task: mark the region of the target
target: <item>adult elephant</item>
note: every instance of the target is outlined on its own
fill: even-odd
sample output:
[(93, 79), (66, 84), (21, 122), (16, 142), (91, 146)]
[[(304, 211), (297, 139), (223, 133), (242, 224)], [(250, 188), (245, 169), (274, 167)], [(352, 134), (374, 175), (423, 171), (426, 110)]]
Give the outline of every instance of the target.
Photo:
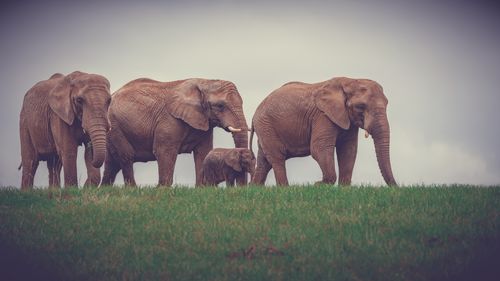
[(48, 79), (37, 83), (25, 95), (20, 115), (20, 135), (22, 163), (22, 177), (21, 190), (32, 188), (35, 174), (40, 161), (46, 161), (49, 172), (49, 187), (60, 187), (60, 170), (64, 168), (64, 187), (77, 186), (77, 147), (82, 143), (86, 145), (85, 152), (85, 160), (88, 176), (85, 185), (98, 185), (100, 181), (99, 167), (103, 164), (106, 153), (106, 133), (109, 127), (107, 117), (107, 111), (111, 98), (109, 81), (103, 76), (76, 71), (66, 76), (58, 73)]
[(269, 170), (273, 168), (278, 185), (288, 185), (288, 181), (285, 168), (285, 160), (294, 157), (299, 157), (311, 155), (318, 162), (323, 174), (322, 183), (335, 183), (337, 179), (334, 162), (334, 149), (337, 153), (339, 172), (339, 183), (348, 186), (351, 182), (352, 174), (357, 152), (358, 129), (362, 128), (366, 130), (365, 136), (372, 135), (379, 167), (385, 182), (389, 185), (397, 185), (393, 176), (389, 154), (390, 132), (386, 111), (388, 101), (384, 94), (381, 86), (374, 81), (365, 79), (353, 79), (341, 77), (318, 83), (310, 84), (299, 82), (288, 83), (273, 92), (261, 102), (254, 115), (251, 139), (253, 138), (253, 129), (258, 136), (258, 147), (257, 166), (252, 182), (256, 184), (264, 184)]
[[(111, 127), (108, 137), (109, 152), (105, 164), (102, 185), (112, 185), (121, 168), (124, 178), (125, 184), (135, 186), (136, 182), (133, 173), (133, 162), (158, 161), (159, 185), (168, 186), (172, 185), (174, 168), (177, 154), (193, 152), (196, 172), (196, 185), (201, 185), (202, 181), (201, 169), (203, 160), (213, 146), (213, 128), (218, 126), (233, 134), (234, 143), (237, 148), (248, 148), (248, 128), (242, 108), (242, 99), (236, 87), (233, 83), (221, 80), (191, 79), (169, 82), (161, 82), (144, 78), (130, 82), (114, 93), (109, 111), (109, 116)], [(246, 184), (246, 175), (237, 179), (240, 184)]]

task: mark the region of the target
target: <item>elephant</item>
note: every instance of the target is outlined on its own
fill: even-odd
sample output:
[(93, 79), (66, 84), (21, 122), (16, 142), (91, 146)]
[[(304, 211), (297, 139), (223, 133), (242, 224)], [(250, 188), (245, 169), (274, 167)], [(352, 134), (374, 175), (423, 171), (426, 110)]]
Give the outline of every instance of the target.
[(225, 180), (227, 186), (234, 186), (235, 179), (242, 176), (242, 174), (248, 173), (252, 176), (254, 174), (256, 161), (253, 153), (249, 149), (243, 148), (235, 148), (231, 149), (223, 148), (215, 148), (209, 152), (203, 162), (202, 170), (203, 178), (203, 185), (210, 185), (215, 186)]
[(290, 82), (275, 90), (264, 99), (257, 108), (252, 120), (252, 127), (250, 139), (250, 148), (254, 132), (258, 137), (257, 167), (252, 180), (252, 184), (263, 185), (270, 170), (272, 167), (278, 185), (288, 185), (288, 181), (285, 167), (285, 160), (294, 157), (301, 157), (311, 155), (320, 166), (323, 176), (321, 183), (334, 184), (337, 179), (334, 161), (334, 150), (336, 150), (339, 170), (339, 185), (350, 185), (357, 152), (359, 127), (366, 130), (366, 137), (372, 134), (379, 168), (386, 183), (393, 186), (397, 185), (392, 172), (389, 150), (390, 140), (390, 129), (386, 111), (388, 100), (384, 95), (382, 86), (376, 82), (368, 79), (355, 79), (344, 77), (338, 77), (325, 81), (311, 84), (300, 82)]
[(38, 167), (39, 161), (46, 161), (49, 172), (49, 187), (54, 188), (60, 187), (60, 174), (62, 167), (64, 171), (64, 187), (77, 186), (77, 149), (79, 145), (85, 144), (85, 160), (88, 177), (84, 185), (98, 185), (100, 181), (99, 167), (103, 164), (106, 154), (106, 134), (109, 128), (107, 112), (111, 99), (109, 82), (104, 76), (76, 71), (66, 76), (59, 73), (54, 74), (47, 80), (41, 81), (36, 84), (25, 94), (20, 116), (20, 133), (22, 178), (21, 189), (27, 190), (33, 187), (35, 173)]
[[(112, 185), (118, 172), (122, 169), (125, 185), (136, 186), (133, 170), (133, 162), (158, 161), (159, 186), (171, 186), (173, 182), (173, 175), (177, 154), (193, 152), (196, 177), (196, 186), (201, 185), (202, 181), (201, 170), (203, 161), (208, 153), (213, 147), (213, 127), (220, 127), (232, 134), (236, 148), (248, 148), (248, 127), (243, 111), (243, 101), (235, 85), (230, 81), (195, 78), (168, 82), (162, 82), (146, 78), (142, 78), (129, 82), (113, 94), (109, 112), (111, 127), (107, 137), (109, 150), (105, 163), (104, 175), (101, 185)], [(246, 184), (247, 179), (246, 175), (236, 179), (241, 184)]]

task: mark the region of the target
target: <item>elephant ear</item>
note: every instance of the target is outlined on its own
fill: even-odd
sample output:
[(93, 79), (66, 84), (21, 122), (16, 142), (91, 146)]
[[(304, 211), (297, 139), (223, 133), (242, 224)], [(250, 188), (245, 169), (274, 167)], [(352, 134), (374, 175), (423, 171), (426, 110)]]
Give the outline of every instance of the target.
[(209, 125), (208, 118), (205, 112), (206, 107), (204, 95), (198, 87), (199, 86), (189, 83), (187, 85), (183, 85), (178, 88), (172, 96), (173, 97), (166, 105), (167, 108), (171, 115), (176, 118), (181, 119), (195, 129), (206, 131), (209, 129)]
[(48, 101), (50, 107), (63, 121), (69, 125), (72, 125), (75, 117), (71, 100), (71, 82), (68, 76), (63, 79), (60, 80), (62, 81), (58, 83), (55, 88), (52, 89), (49, 94)]
[(233, 169), (238, 172), (242, 172), (242, 168), (240, 162), (240, 154), (238, 150), (232, 150), (225, 156), (228, 156), (224, 158), (224, 162)]
[(313, 93), (314, 97), (314, 101), (316, 105), (322, 112), (326, 114), (331, 121), (336, 124), (343, 129), (346, 130), (350, 127), (350, 121), (347, 110), (346, 105), (346, 98), (342, 86), (339, 85), (332, 88), (323, 87), (319, 89)]

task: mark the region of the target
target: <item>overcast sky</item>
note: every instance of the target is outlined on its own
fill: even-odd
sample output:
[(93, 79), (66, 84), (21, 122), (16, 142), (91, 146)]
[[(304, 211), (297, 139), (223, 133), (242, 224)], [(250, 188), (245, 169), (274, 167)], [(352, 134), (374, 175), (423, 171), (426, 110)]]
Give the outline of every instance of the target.
[[(1, 144), (0, 149), (0, 185), (20, 186), (21, 172), (16, 169), (20, 162), (19, 117), (23, 96), (36, 82), (46, 79), (56, 72), (67, 74), (75, 70), (101, 74), (108, 78), (113, 92), (134, 78), (145, 77), (166, 81), (195, 77), (230, 80), (236, 84), (243, 98), (246, 117), (249, 124), (257, 106), (270, 92), (289, 81), (319, 82), (338, 76), (373, 79), (381, 84), (389, 101), (388, 114), (391, 127), (391, 156), (395, 179), (402, 184), (466, 183), (481, 184), (500, 184), (499, 120), (497, 108), (500, 104), (500, 19), (497, 8), (475, 1), (358, 1), (183, 1), (143, 1), (131, 2), (87, 1), (37, 2), (23, 1), (2, 7), (0, 18), (0, 85)], [(353, 177), (353, 184), (377, 184), (383, 182), (377, 166), (372, 140), (363, 138), (360, 132), (359, 150)], [(321, 179), (320, 168), (310, 156), (286, 161), (290, 183), (310, 183)], [(174, 184), (195, 184), (192, 155), (185, 154), (178, 157), (174, 178)], [(151, 162), (147, 164), (135, 163), (134, 168), (138, 184), (157, 184), (157, 163)], [(232, 147), (232, 137), (220, 129), (216, 129), (214, 147)], [(48, 184), (46, 164), (41, 162), (35, 180), (35, 185), (43, 186)], [(85, 181), (85, 170), (81, 156), (78, 170), (80, 184)], [(275, 184), (274, 175), (271, 171), (266, 184)], [(123, 182), (120, 172), (118, 182)]]

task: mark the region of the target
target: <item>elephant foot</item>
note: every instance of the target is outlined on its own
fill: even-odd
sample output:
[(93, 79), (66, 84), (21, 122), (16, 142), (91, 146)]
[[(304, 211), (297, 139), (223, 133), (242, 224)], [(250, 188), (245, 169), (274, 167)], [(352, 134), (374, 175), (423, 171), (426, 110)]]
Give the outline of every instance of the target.
[(84, 182), (84, 187), (98, 187), (100, 182), (100, 179), (89, 179), (91, 178), (87, 179), (85, 183)]
[(317, 186), (330, 185), (334, 185), (335, 183), (335, 181), (325, 181), (324, 180), (320, 181), (315, 182), (315, 184), (313, 185)]

